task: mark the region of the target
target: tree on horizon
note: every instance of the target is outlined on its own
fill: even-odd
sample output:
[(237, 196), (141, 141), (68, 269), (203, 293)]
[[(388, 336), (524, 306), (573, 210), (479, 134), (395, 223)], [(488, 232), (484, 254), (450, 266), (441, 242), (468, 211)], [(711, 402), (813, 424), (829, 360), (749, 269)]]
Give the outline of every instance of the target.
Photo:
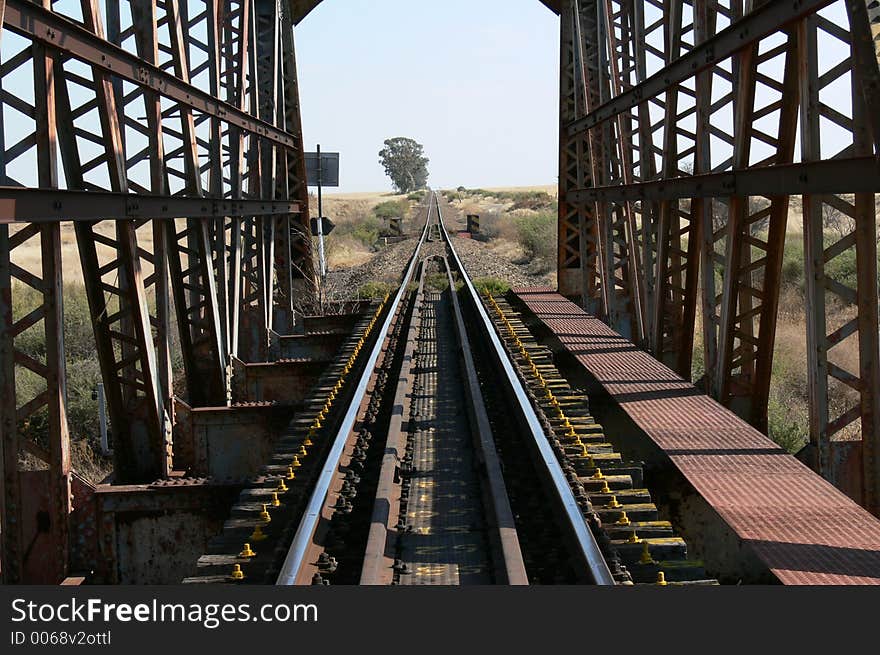
[(394, 137), (384, 141), (384, 147), (379, 153), (380, 161), (391, 180), (396, 191), (403, 194), (409, 193), (426, 187), (429, 174), (427, 168), (429, 160), (424, 154), (423, 146), (411, 138), (405, 137)]

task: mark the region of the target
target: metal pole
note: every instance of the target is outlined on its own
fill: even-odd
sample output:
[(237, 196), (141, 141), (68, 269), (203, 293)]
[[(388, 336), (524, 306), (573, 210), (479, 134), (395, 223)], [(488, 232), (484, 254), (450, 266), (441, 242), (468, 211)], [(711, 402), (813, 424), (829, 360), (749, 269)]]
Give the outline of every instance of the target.
[(103, 381), (97, 384), (97, 392), (98, 412), (100, 431), (100, 439), (101, 453), (106, 456), (110, 454), (107, 425), (106, 406)]
[(323, 171), (320, 144), (317, 147), (318, 173), (317, 187), (318, 189), (318, 210), (317, 225), (319, 248), (319, 258), (322, 290), (324, 280), (326, 276), (325, 253), (324, 246), (323, 223), (322, 186), (322, 177)]

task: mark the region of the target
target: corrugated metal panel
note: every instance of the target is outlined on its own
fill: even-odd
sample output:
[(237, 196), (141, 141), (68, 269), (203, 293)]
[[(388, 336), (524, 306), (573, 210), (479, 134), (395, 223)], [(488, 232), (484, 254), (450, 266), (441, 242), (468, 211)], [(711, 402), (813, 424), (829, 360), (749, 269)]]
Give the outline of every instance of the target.
[(648, 437), (661, 448), (695, 489), (784, 584), (880, 584), (880, 522), (828, 482), (785, 453), (767, 437), (699, 391), (668, 368), (554, 291), (545, 288), (514, 290), (531, 312), (542, 320)]

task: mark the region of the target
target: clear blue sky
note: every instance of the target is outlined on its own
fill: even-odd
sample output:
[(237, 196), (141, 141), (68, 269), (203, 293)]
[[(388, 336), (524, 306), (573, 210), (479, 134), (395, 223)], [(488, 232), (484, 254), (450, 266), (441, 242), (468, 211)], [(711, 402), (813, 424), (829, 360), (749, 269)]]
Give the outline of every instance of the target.
[(384, 139), (395, 136), (409, 136), (424, 144), (429, 163), (430, 183), (434, 188), (554, 184), (558, 174), (558, 56), (559, 18), (537, 0), (326, 0), (295, 29), (305, 145), (311, 151), (319, 142), (323, 150), (341, 152), (341, 192), (390, 190), (391, 184), (377, 158)]

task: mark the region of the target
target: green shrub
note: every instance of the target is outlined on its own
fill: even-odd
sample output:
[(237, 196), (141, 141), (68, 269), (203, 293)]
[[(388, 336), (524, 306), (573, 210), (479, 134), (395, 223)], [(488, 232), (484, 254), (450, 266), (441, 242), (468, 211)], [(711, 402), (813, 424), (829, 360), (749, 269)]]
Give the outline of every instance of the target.
[(788, 405), (771, 397), (768, 407), (768, 436), (778, 445), (790, 453), (796, 453), (807, 443), (808, 439), (804, 423), (798, 416), (791, 411)]
[(372, 215), (365, 215), (358, 219), (342, 223), (334, 232), (333, 236), (342, 237), (348, 237), (361, 243), (369, 249), (374, 249), (377, 247), (382, 227), (381, 219)]
[(424, 197), (427, 191), (421, 190), (412, 193), (408, 195), (406, 199), (409, 201), (420, 202)]
[(545, 262), (553, 262), (556, 254), (557, 218), (555, 214), (548, 212), (519, 216), (515, 218), (518, 242), (523, 249), (526, 257), (532, 260), (539, 259)]
[(449, 285), (446, 273), (429, 273), (425, 278), (425, 287), (437, 291), (442, 291), (448, 288)]
[(510, 284), (501, 279), (493, 277), (482, 277), (473, 280), (473, 284), (477, 291), (482, 295), (491, 294), (495, 296), (501, 295), (510, 290)]
[(405, 200), (400, 200), (396, 201), (386, 201), (376, 205), (373, 209), (373, 215), (380, 220), (385, 220), (396, 217), (405, 217), (409, 212), (409, 203)]
[(364, 284), (357, 289), (357, 299), (369, 299), (371, 300), (384, 298), (388, 293), (394, 292), (395, 286), (389, 283), (383, 282), (372, 281)]

